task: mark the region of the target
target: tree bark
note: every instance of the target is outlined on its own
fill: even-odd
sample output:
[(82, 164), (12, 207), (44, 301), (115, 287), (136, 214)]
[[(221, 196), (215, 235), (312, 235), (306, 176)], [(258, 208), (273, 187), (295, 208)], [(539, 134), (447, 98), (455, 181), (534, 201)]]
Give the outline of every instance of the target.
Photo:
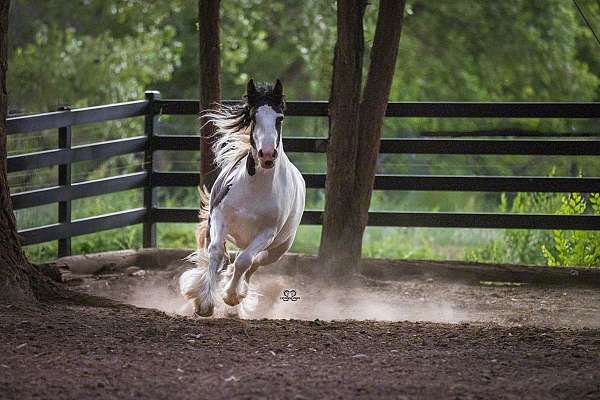
[(360, 214), (357, 201), (351, 201), (354, 197), (354, 172), (357, 160), (358, 132), (364, 46), (363, 19), (366, 4), (366, 0), (338, 0), (337, 15), (337, 39), (334, 54), (332, 85), (329, 104), (329, 140), (327, 156), (326, 200), (319, 256), (325, 262), (328, 269), (337, 269), (336, 265), (345, 265), (347, 261), (356, 259), (355, 246), (348, 245), (356, 240), (356, 233), (352, 230), (360, 224)]
[(395, 69), (403, 21), (405, 5), (405, 0), (381, 0), (380, 3), (368, 74), (360, 107), (359, 129), (360, 139), (358, 144), (357, 167), (355, 177), (354, 193), (358, 198), (360, 213), (360, 226), (356, 227), (357, 234), (360, 238), (360, 242), (356, 247), (361, 248), (363, 234), (366, 227), (380, 147), (381, 133)]
[[(338, 41), (335, 54), (330, 113), (330, 131), (326, 188), (326, 201), (320, 255), (326, 266), (337, 272), (346, 272), (358, 265), (362, 250), (362, 239), (367, 222), (383, 123), (394, 73), (402, 26), (405, 4), (405, 0), (380, 0), (379, 10), (368, 75), (363, 94), (360, 101), (360, 83), (363, 69), (349, 68), (352, 58), (340, 59), (341, 50), (348, 51), (348, 22), (344, 19), (347, 6), (360, 12), (360, 19), (352, 25), (352, 32), (360, 32), (360, 39), (357, 35), (351, 51), (363, 53), (362, 21), (364, 2), (359, 5), (344, 1), (338, 1)], [(339, 102), (348, 102), (342, 106)]]
[[(200, 111), (205, 110), (213, 106), (221, 100), (220, 69), (220, 54), (219, 21), (220, 0), (199, 0), (199, 56), (200, 74), (199, 78), (200, 86)], [(201, 118), (201, 147), (200, 151), (201, 157), (200, 171), (201, 175), (201, 185), (205, 185), (210, 189), (218, 173), (214, 161), (214, 155), (212, 151), (212, 145), (214, 141), (215, 126)]]
[(8, 15), (10, 4), (10, 0), (0, 0), (0, 83), (1, 87), (0, 94), (0, 302), (25, 300), (30, 301), (34, 300), (29, 274), (33, 269), (22, 252), (16, 229), (16, 223), (12, 208), (7, 180), (7, 150), (6, 146), (7, 138), (6, 126), (7, 110), (7, 97), (6, 80), (8, 51), (7, 47)]

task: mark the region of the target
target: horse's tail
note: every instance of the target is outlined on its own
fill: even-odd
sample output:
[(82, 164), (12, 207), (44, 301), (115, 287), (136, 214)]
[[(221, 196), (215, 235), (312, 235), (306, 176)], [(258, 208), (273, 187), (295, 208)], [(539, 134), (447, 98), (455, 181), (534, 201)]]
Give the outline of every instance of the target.
[(199, 214), (200, 222), (196, 230), (197, 250), (188, 256), (185, 260), (194, 264), (196, 267), (185, 272), (179, 277), (180, 293), (187, 299), (193, 303), (194, 307), (195, 313), (201, 316), (208, 316), (212, 315), (218, 291), (218, 272), (216, 268), (214, 270), (209, 267), (208, 245), (210, 244), (209, 231), (209, 195), (205, 186), (200, 191), (201, 204)]
[(209, 199), (210, 195), (205, 185), (198, 188), (200, 197), (200, 207), (198, 215), (199, 219), (199, 223), (196, 230), (196, 236), (197, 250), (203, 249), (207, 249), (209, 244), (209, 217), (210, 213), (209, 206)]

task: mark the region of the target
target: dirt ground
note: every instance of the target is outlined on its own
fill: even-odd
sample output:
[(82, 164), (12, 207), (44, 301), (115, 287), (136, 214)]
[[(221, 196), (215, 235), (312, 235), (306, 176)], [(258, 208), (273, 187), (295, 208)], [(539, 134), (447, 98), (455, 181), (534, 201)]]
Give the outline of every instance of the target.
[[(482, 282), (478, 284), (467, 284), (447, 281), (436, 277), (419, 277), (395, 279), (375, 279), (356, 274), (351, 281), (340, 282), (334, 279), (301, 274), (297, 275), (278, 274), (276, 269), (258, 271), (253, 278), (252, 286), (259, 294), (256, 309), (243, 315), (247, 319), (263, 319), (337, 320), (420, 321), (451, 323), (474, 322), (491, 322), (506, 326), (522, 326), (584, 328), (600, 328), (600, 289), (571, 286), (540, 286), (509, 282)], [(141, 307), (154, 308), (170, 313), (191, 316), (193, 312), (176, 292), (176, 282), (171, 271), (147, 269), (135, 272), (131, 275), (112, 271), (80, 277), (71, 286), (84, 293), (102, 296)], [(238, 311), (222, 304), (216, 311), (216, 317), (234, 316)], [(297, 301), (282, 301), (285, 290), (296, 290)]]
[[(0, 305), (0, 399), (148, 398), (171, 399), (208, 398), (282, 398), (301, 399), (324, 398), (522, 399), (600, 399), (600, 290), (590, 288), (517, 286), (502, 284), (463, 285), (430, 278), (395, 280), (377, 280), (359, 276), (344, 284), (302, 275), (290, 276), (260, 273), (254, 285), (261, 294), (258, 306), (243, 319), (237, 317), (202, 319), (189, 317), (182, 301), (168, 288), (174, 281), (168, 271), (132, 269), (124, 273), (109, 271), (70, 279), (69, 285), (79, 291), (96, 294), (163, 311), (129, 306), (93, 307), (62, 303), (42, 304), (38, 306)], [(281, 300), (285, 290), (296, 290), (297, 302)]]

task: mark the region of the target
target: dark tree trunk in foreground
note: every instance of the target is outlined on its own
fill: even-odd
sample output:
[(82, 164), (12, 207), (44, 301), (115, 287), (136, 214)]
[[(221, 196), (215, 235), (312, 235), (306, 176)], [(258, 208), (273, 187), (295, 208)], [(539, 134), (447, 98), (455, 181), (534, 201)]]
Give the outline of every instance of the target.
[[(356, 165), (356, 155), (359, 139), (357, 133), (359, 118), (362, 76), (364, 42), (363, 31), (363, 17), (367, 0), (339, 0), (337, 8), (337, 39), (334, 56), (332, 85), (329, 106), (329, 142), (327, 156), (326, 200), (319, 256), (328, 263), (335, 260), (355, 259), (356, 255), (347, 252), (357, 246), (351, 244), (357, 240), (356, 227), (360, 225), (360, 214), (354, 194), (354, 185)], [(328, 264), (328, 268), (335, 267)]]
[(358, 134), (360, 138), (358, 145), (356, 174), (354, 192), (358, 199), (359, 207), (361, 211), (360, 237), (362, 238), (366, 225), (375, 176), (377, 160), (380, 148), (381, 133), (395, 69), (402, 27), (405, 4), (404, 0), (381, 0), (372, 50), (368, 75), (364, 90), (360, 108), (360, 116), (358, 128)]
[(0, 303), (31, 302), (39, 298), (47, 298), (63, 292), (30, 264), (22, 250), (17, 232), (15, 216), (13, 212), (7, 178), (7, 133), (6, 128), (7, 106), (7, 91), (6, 87), (7, 65), (7, 43), (9, 0), (0, 0), (0, 140)]
[(0, 96), (0, 302), (26, 300), (30, 301), (35, 298), (31, 287), (31, 275), (35, 273), (22, 251), (16, 229), (16, 223), (12, 208), (7, 179), (7, 168), (6, 164), (7, 156), (6, 140), (7, 94), (6, 84), (7, 62), (7, 44), (9, 0), (0, 0), (0, 83), (1, 87)]
[[(361, 256), (362, 240), (367, 221), (384, 117), (394, 73), (402, 26), (405, 4), (404, 0), (380, 0), (378, 18), (367, 79), (361, 100), (360, 89), (363, 45), (362, 18), (365, 3), (357, 0), (338, 0), (338, 36), (335, 55), (330, 110), (330, 124), (326, 189), (326, 201), (320, 252), (320, 256), (327, 266), (338, 272), (347, 271), (358, 264)], [(360, 20), (355, 20), (360, 13)], [(354, 17), (348, 18), (350, 12)], [(360, 102), (357, 108), (357, 98)]]
[[(200, 111), (205, 110), (221, 100), (220, 75), (220, 55), (219, 22), (220, 0), (199, 0), (199, 56), (200, 74), (199, 78), (200, 86)], [(205, 125), (205, 121), (201, 119), (202, 126), (201, 131), (201, 164), (200, 168), (201, 178), (201, 184), (211, 187), (218, 173), (214, 164), (214, 155), (211, 149), (215, 127), (210, 123)]]

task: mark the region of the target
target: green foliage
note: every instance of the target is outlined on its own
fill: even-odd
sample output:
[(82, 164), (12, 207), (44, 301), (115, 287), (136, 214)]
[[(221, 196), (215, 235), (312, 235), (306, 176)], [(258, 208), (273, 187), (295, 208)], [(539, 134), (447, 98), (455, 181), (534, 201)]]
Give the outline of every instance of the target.
[(398, 89), (402, 88), (402, 99), (437, 99), (443, 92), (443, 98), (449, 100), (488, 100), (519, 101), (534, 98), (540, 100), (570, 100), (593, 99), (599, 83), (597, 74), (590, 72), (587, 63), (577, 59), (577, 42), (587, 36), (588, 30), (581, 21), (576, 9), (571, 3), (560, 0), (547, 0), (542, 3), (525, 0), (515, 0), (508, 2), (464, 1), (438, 2), (434, 4), (415, 2), (410, 8), (400, 50), (400, 60), (419, 60), (414, 63), (403, 63), (395, 83)]
[[(572, 3), (562, 0), (497, 2), (461, 0), (431, 4), (414, 0), (408, 2), (396, 73), (391, 94), (391, 100), (452, 100), (557, 101), (598, 99), (600, 94), (600, 69), (594, 40)], [(141, 0), (61, 0), (50, 2), (14, 0), (11, 12), (11, 45), (9, 83), (12, 106), (29, 111), (42, 111), (64, 102), (76, 105), (95, 104), (140, 97), (143, 90), (152, 86), (163, 90), (165, 97), (196, 97), (198, 85), (197, 56), (197, 1), (148, 2)], [(328, 98), (336, 21), (335, 3), (316, 0), (297, 1), (285, 0), (270, 2), (268, 7), (260, 0), (222, 0), (221, 5), (221, 46), (224, 98), (238, 98), (248, 77), (269, 81), (278, 76), (284, 80), (288, 97), (294, 99), (321, 99)], [(365, 18), (366, 65), (375, 26), (378, 5), (376, 1), (367, 7)], [(583, 2), (584, 11), (591, 16), (600, 14), (600, 4)], [(420, 129), (435, 129), (453, 122), (431, 119)], [(532, 120), (524, 123), (536, 125), (539, 121)]]
[(141, 226), (138, 225), (110, 231), (100, 232), (88, 235), (79, 236), (72, 239), (72, 249), (74, 254), (86, 254), (113, 250), (136, 249), (141, 248)]
[[(548, 231), (532, 230), (506, 230), (500, 238), (474, 251), (467, 252), (465, 256), (469, 260), (507, 263), (544, 264), (551, 266), (577, 266), (600, 267), (600, 233), (591, 231), (581, 231), (559, 230)], [(593, 193), (586, 197), (579, 193), (564, 194), (546, 193), (518, 193), (510, 202), (507, 196), (503, 193), (500, 211), (515, 213), (536, 213), (566, 215), (600, 214), (600, 194)]]
[[(540, 250), (552, 241), (548, 231), (507, 229), (500, 239), (496, 240), (481, 248), (466, 254), (467, 259), (475, 261), (490, 261), (504, 263), (542, 264), (546, 262)], [(501, 197), (500, 212), (507, 213), (552, 213), (557, 208), (560, 201), (560, 196), (552, 193), (541, 193), (517, 193), (511, 200), (504, 192)]]
[(417, 231), (395, 228), (389, 228), (385, 229), (368, 229), (363, 240), (363, 253), (364, 257), (387, 258), (420, 259), (435, 259), (439, 253), (435, 247), (434, 238), (427, 235), (419, 235)]
[(57, 250), (58, 246), (57, 242), (50, 242), (34, 245), (24, 247), (23, 250), (27, 257), (31, 262), (36, 263), (48, 262), (57, 259)]
[(159, 224), (157, 230), (158, 247), (173, 248), (185, 248), (192, 249), (196, 247), (195, 231), (196, 225), (194, 224)]
[[(193, 98), (198, 96), (198, 40), (197, 1), (95, 0), (13, 0), (11, 10), (8, 86), (10, 109), (26, 112), (52, 111), (59, 105), (86, 106), (141, 98), (145, 89), (159, 89), (165, 98)], [(600, 101), (600, 60), (597, 56), (597, 44), (571, 2), (562, 0), (497, 2), (465, 0), (438, 2), (409, 0), (390, 100), (549, 101)], [(264, 2), (257, 0), (221, 0), (221, 54), (223, 98), (239, 98), (248, 76), (263, 81), (283, 78), (288, 99), (325, 99), (329, 96), (332, 58), (336, 32), (335, 2), (317, 0)], [(591, 233), (547, 232), (510, 230), (490, 238), (485, 231), (442, 230), (369, 228), (363, 245), (366, 256), (429, 258), (460, 258), (464, 248), (471, 258), (501, 262), (596, 264), (597, 241)], [(591, 177), (600, 166), (600, 159), (587, 157), (471, 156), (449, 155), (385, 155), (380, 157), (379, 172), (405, 174), (547, 175), (554, 167), (559, 175), (567, 176), (580, 169)], [(503, 212), (578, 213), (580, 208), (563, 205), (561, 195), (529, 194), (502, 196), (436, 192), (402, 193), (375, 192), (372, 209), (474, 211), (501, 208)], [(597, 131), (594, 120), (391, 118), (384, 122), (385, 137), (411, 137), (425, 131), (518, 128), (556, 132)], [(76, 182), (141, 170), (140, 154), (75, 164), (73, 174)], [(73, 241), (75, 253), (140, 246), (139, 227), (78, 237)], [(74, 145), (142, 134), (142, 119), (74, 127)], [(141, 206), (138, 194), (127, 192), (75, 202), (76, 218)], [(8, 147), (13, 154), (56, 147), (55, 131), (35, 134), (9, 136)], [(8, 178), (14, 192), (56, 184), (56, 169), (48, 168), (32, 174), (13, 173)], [(286, 118), (285, 134), (292, 136), (327, 136), (326, 118)], [(186, 225), (159, 225), (160, 246), (194, 247), (193, 227)], [(160, 170), (198, 170), (197, 154), (159, 152), (156, 165)], [(157, 195), (161, 206), (197, 207), (196, 190), (160, 190)], [(56, 207), (19, 211), (17, 217), (21, 228), (56, 222)], [(197, 129), (196, 118), (161, 117), (161, 133), (190, 134)], [(315, 253), (318, 247), (320, 230), (315, 227), (301, 227), (292, 250)], [(293, 160), (304, 172), (325, 172), (326, 160), (322, 154), (291, 154)], [(374, 32), (378, 1), (369, 4), (365, 17), (365, 69)], [(28, 247), (33, 259), (42, 259), (56, 253), (56, 243)], [(323, 207), (323, 191), (311, 190), (306, 198), (309, 209)], [(588, 17), (600, 15), (600, 2), (580, 1)], [(597, 198), (589, 196), (585, 213), (591, 213)]]
[(8, 84), (11, 106), (22, 109), (39, 110), (53, 109), (61, 103), (67, 103), (73, 106), (83, 106), (139, 99), (143, 89), (156, 80), (168, 79), (179, 61), (180, 46), (172, 42), (176, 32), (170, 27), (139, 32), (135, 35), (118, 38), (112, 37), (110, 32), (104, 32), (96, 36), (80, 35), (72, 28), (41, 25), (35, 37), (35, 41), (15, 50), (10, 59), (11, 73)]
[[(600, 232), (553, 230), (552, 237), (554, 242), (552, 246), (542, 246), (542, 252), (549, 266), (577, 266), (596, 267), (600, 266)], [(561, 196), (562, 203), (557, 214), (566, 215), (582, 215), (587, 213), (596, 215), (600, 215), (600, 193), (592, 193), (587, 198), (578, 193), (573, 193), (567, 196)]]

